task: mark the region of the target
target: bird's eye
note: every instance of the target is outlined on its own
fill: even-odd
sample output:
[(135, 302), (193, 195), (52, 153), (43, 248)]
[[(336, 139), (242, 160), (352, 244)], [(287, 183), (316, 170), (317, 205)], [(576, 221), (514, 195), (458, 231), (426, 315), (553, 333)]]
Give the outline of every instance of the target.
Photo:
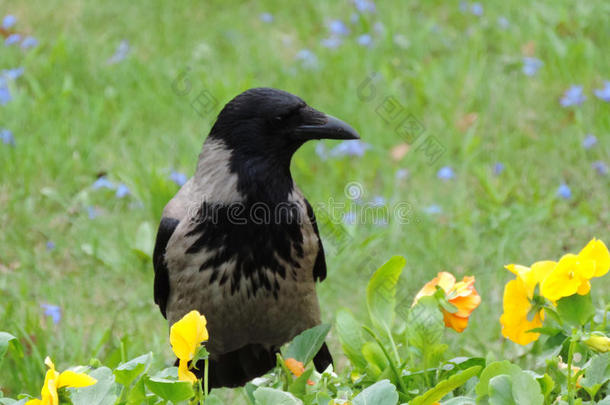
[(296, 108), (289, 111), (283, 113), (274, 117), (273, 121), (277, 123), (284, 121), (285, 121), (294, 117), (298, 114), (300, 108)]

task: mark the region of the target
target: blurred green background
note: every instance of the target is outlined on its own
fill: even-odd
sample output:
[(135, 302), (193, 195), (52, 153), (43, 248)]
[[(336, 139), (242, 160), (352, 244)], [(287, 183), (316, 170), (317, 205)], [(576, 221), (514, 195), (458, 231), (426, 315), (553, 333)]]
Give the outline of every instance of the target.
[[(502, 265), (558, 258), (567, 251), (577, 252), (594, 236), (610, 243), (609, 189), (610, 127), (610, 24), (610, 3), (603, 0), (514, 2), (402, 1), (256, 2), (220, 1), (109, 1), (0, 0), (1, 16), (14, 15), (17, 21), (2, 30), (0, 105), (0, 329), (18, 336), (24, 347), (23, 357), (10, 355), (0, 369), (0, 386), (6, 395), (37, 392), (44, 374), (43, 358), (50, 354), (60, 369), (96, 358), (113, 367), (122, 359), (153, 350), (160, 365), (172, 363), (167, 324), (152, 301), (153, 270), (149, 255), (162, 208), (178, 189), (179, 174), (192, 175), (201, 145), (222, 106), (241, 91), (258, 86), (278, 87), (303, 97), (311, 106), (346, 120), (361, 133), (363, 144), (340, 144), (335, 141), (306, 144), (293, 158), (292, 171), (296, 181), (316, 209), (327, 250), (328, 279), (318, 287), (324, 320), (332, 321), (338, 307), (364, 310), (363, 291), (372, 272), (393, 254), (405, 255), (408, 264), (401, 280), (402, 305), (409, 305), (416, 290), (442, 270), (475, 277), (483, 302), (464, 334), (446, 333), (458, 343), (456, 353), (518, 358), (524, 351), (501, 338), (499, 320), (504, 282), (512, 277)], [(593, 281), (594, 300), (609, 301), (608, 278)], [(345, 362), (331, 331), (330, 345), (340, 368)], [(375, 205), (374, 218), (361, 213)]]

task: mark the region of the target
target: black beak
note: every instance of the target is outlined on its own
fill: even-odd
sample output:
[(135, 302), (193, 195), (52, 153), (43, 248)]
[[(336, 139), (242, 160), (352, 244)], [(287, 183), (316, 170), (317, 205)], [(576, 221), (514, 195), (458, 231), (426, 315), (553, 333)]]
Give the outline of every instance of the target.
[(318, 139), (330, 139), (349, 140), (360, 139), (360, 137), (356, 130), (346, 123), (325, 113), (321, 123), (301, 125), (295, 129), (293, 135), (295, 139), (304, 141)]

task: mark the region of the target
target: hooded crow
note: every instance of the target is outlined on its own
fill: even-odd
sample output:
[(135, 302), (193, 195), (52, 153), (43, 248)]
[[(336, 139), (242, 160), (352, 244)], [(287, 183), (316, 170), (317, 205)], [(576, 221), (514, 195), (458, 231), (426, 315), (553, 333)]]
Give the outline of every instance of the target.
[[(171, 325), (194, 308), (205, 315), (210, 338), (205, 345), (210, 354), (209, 387), (237, 387), (275, 367), (278, 349), (304, 330), (320, 324), (320, 310), (314, 284), (326, 278), (325, 256), (312, 208), (292, 179), (289, 163), (296, 150), (310, 139), (359, 139), (357, 132), (345, 122), (309, 107), (301, 98), (284, 91), (268, 88), (254, 88), (239, 94), (223, 108), (203, 145), (194, 176), (186, 182), (164, 208), (154, 250), (154, 300)], [(322, 373), (333, 361), (325, 343), (314, 358), (315, 368)]]

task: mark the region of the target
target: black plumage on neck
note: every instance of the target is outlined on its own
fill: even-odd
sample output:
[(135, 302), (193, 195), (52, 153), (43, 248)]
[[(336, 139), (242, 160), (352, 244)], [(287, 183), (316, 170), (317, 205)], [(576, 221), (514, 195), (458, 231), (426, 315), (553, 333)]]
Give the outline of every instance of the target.
[[(247, 202), (265, 202), (273, 205), (287, 201), (294, 188), (294, 184), (290, 170), (290, 164), (293, 155), (302, 144), (287, 140), (283, 142), (261, 134), (264, 129), (257, 126), (256, 120), (250, 120), (246, 125), (214, 128), (210, 134), (210, 139), (222, 141), (230, 153), (229, 166), (230, 172), (238, 176), (237, 191), (244, 196)], [(250, 140), (257, 132), (256, 141)]]

